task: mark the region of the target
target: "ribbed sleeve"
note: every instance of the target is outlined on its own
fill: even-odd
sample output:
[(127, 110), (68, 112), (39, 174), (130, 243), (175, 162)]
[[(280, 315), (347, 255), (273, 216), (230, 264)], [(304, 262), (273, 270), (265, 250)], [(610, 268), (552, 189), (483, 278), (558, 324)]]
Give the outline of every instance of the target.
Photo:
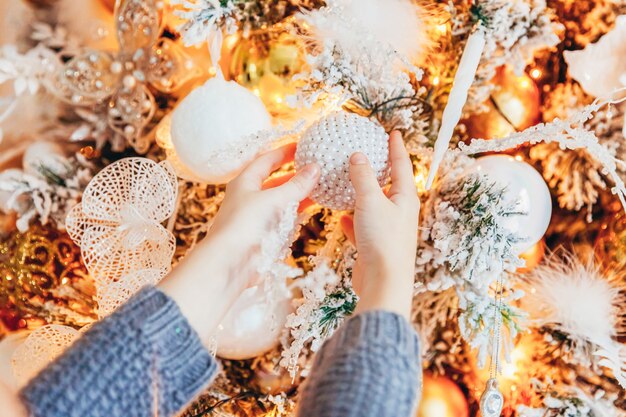
[(299, 405), (298, 416), (304, 417), (410, 417), (414, 415), (422, 380), (420, 355), (417, 335), (408, 322), (400, 316), (389, 312), (374, 311), (361, 314), (349, 320), (325, 344), (317, 355), (310, 375), (304, 386)]
[(59, 358), (30, 382), (21, 393), (32, 417), (152, 417), (156, 415), (163, 417), (173, 416), (189, 403), (200, 390), (208, 385), (217, 370), (217, 363), (202, 345), (198, 336), (182, 315), (175, 302), (153, 287), (146, 287), (109, 317), (94, 325)]

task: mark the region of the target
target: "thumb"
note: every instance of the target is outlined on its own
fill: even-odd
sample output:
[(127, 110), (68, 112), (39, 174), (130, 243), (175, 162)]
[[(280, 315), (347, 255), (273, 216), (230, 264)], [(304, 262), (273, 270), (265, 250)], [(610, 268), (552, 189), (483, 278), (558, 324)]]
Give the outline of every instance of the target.
[(267, 191), (280, 196), (281, 200), (287, 202), (297, 201), (299, 202), (305, 199), (312, 191), (317, 184), (320, 174), (320, 167), (316, 164), (309, 164), (299, 171), (288, 181), (284, 184), (280, 186)]
[(378, 182), (375, 172), (371, 167), (367, 158), (363, 153), (357, 152), (350, 157), (350, 178), (356, 193), (357, 198), (375, 195), (379, 193), (382, 195), (382, 190)]

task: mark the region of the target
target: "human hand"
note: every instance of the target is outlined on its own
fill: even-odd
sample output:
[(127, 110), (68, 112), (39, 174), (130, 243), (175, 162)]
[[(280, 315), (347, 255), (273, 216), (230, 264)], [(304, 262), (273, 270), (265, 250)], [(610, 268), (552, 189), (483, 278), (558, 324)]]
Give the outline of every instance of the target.
[(390, 137), (391, 186), (386, 195), (378, 184), (376, 176), (364, 154), (358, 152), (350, 157), (350, 177), (356, 193), (356, 204), (353, 218), (345, 215), (341, 221), (344, 232), (348, 238), (356, 247), (358, 255), (353, 271), (353, 284), (360, 299), (356, 313), (371, 310), (383, 310), (395, 312), (409, 318), (411, 311), (418, 232), (418, 220), (420, 205), (415, 186), (411, 161), (399, 132), (393, 131)]
[(176, 301), (184, 314), (201, 337), (206, 339), (212, 335), (225, 314), (243, 290), (254, 283), (257, 276), (254, 259), (258, 256), (262, 240), (278, 223), (286, 207), (293, 203), (303, 202), (317, 183), (320, 172), (318, 165), (309, 165), (285, 182), (281, 180), (264, 183), (268, 176), (282, 165), (294, 158), (295, 143), (267, 153), (255, 160), (236, 178), (227, 186), (224, 200), (207, 236), (174, 270), (161, 285), (162, 289)]

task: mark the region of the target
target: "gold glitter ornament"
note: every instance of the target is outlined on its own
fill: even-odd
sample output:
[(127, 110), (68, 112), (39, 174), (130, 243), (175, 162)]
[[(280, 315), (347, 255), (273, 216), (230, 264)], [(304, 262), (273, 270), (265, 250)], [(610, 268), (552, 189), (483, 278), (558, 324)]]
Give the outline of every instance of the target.
[[(67, 234), (50, 227), (34, 225), (25, 233), (14, 232), (5, 239), (0, 241), (0, 305), (10, 307), (22, 316), (34, 316), (53, 321), (68, 319), (73, 323), (87, 321), (94, 318), (93, 312), (95, 307), (93, 300), (94, 287), (80, 256), (80, 250), (71, 240)], [(62, 314), (56, 315), (54, 305), (58, 306)]]
[(271, 32), (263, 32), (263, 35), (252, 35), (246, 38), (238, 36), (227, 54), (228, 60), (227, 77), (249, 89), (259, 96), (272, 115), (277, 115), (287, 111), (286, 97), (296, 93), (295, 85), (292, 81), (293, 76), (301, 71), (305, 62), (302, 51), (295, 37), (285, 32), (278, 34)]

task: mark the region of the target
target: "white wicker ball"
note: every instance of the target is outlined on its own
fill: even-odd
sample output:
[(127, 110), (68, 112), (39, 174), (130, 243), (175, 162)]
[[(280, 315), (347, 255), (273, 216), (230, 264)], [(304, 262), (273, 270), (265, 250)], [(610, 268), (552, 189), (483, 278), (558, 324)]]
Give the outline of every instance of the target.
[(309, 163), (317, 163), (321, 169), (321, 176), (318, 184), (310, 196), (316, 203), (332, 209), (341, 210), (346, 210), (354, 208), (355, 200), (355, 192), (349, 177), (349, 159), (352, 154), (358, 152), (365, 154), (376, 173), (381, 187), (388, 181), (389, 174), (388, 151), (388, 136), (381, 126), (365, 117), (343, 111), (339, 111), (326, 116), (315, 123), (306, 131), (298, 144), (295, 159), (296, 171)]

